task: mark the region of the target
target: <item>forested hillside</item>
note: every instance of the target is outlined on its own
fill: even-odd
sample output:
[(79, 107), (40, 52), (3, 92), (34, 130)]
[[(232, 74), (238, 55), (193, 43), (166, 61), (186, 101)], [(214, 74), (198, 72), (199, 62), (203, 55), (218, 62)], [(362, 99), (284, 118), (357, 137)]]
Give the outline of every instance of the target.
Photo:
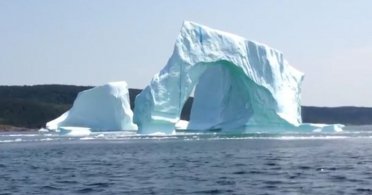
[(34, 86), (0, 86), (0, 124), (20, 127), (33, 128), (39, 128), (44, 126), (46, 121), (52, 120), (70, 108), (78, 92), (90, 88), (89, 87), (62, 85), (38, 85)]
[[(46, 122), (51, 120), (57, 117), (70, 108), (79, 91), (91, 88), (90, 86), (55, 85), (36, 85), (34, 86), (0, 86), (0, 129), (5, 128), (9, 128), (9, 126), (32, 128), (40, 128), (44, 126)], [(321, 107), (316, 107), (302, 106), (302, 116), (304, 122), (319, 123), (340, 123), (348, 125), (361, 125), (372, 124), (372, 108), (354, 107), (337, 107), (333, 108)], [(189, 98), (184, 107), (181, 116), (182, 119), (188, 120), (192, 104), (192, 98)], [(130, 89), (130, 96), (131, 106), (133, 109), (135, 96), (142, 90), (136, 89)]]

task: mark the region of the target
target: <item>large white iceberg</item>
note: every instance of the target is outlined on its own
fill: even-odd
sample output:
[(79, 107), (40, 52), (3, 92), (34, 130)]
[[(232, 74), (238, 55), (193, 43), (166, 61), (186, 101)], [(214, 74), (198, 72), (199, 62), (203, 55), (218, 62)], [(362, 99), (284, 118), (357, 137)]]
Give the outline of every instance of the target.
[(225, 129), (237, 129), (243, 127), (275, 126), (280, 127), (297, 127), (301, 124), (300, 89), (303, 78), (303, 74), (289, 65), (280, 52), (263, 44), (247, 40), (239, 36), (217, 30), (191, 22), (185, 21), (176, 42), (173, 53), (165, 67), (154, 77), (149, 85), (135, 98), (134, 122), (139, 126), (139, 133), (153, 133), (157, 132), (170, 133), (174, 132), (175, 125), (179, 120), (183, 105), (196, 86), (192, 109), (188, 129), (196, 130)]
[(72, 134), (85, 134), (91, 131), (105, 131), (128, 130), (137, 130), (137, 126), (132, 121), (133, 117), (133, 113), (130, 107), (129, 94), (126, 82), (122, 81), (123, 82), (113, 82), (80, 92), (77, 97), (71, 109), (56, 119), (47, 123), (46, 128), (50, 130), (59, 131), (65, 131)]

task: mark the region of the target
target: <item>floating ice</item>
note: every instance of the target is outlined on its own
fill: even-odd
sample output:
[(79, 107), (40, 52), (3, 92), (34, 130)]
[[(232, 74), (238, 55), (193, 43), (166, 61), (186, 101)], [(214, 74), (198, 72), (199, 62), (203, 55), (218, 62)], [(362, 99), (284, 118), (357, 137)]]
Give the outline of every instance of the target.
[(180, 33), (176, 41), (174, 51), (167, 64), (159, 73), (155, 75), (150, 84), (135, 99), (134, 121), (139, 126), (139, 133), (150, 133), (157, 132), (172, 133), (179, 118), (183, 105), (195, 86), (194, 102), (192, 108), (188, 129), (197, 130), (203, 130), (220, 129), (224, 130), (233, 129), (249, 126), (297, 127), (301, 124), (300, 87), (304, 74), (290, 66), (284, 58), (282, 53), (263, 44), (247, 40), (241, 37), (187, 21), (183, 25)]
[(122, 81), (123, 82), (114, 82), (83, 91), (79, 93), (71, 109), (56, 119), (47, 123), (46, 128), (50, 130), (59, 131), (64, 133), (81, 134), (86, 134), (90, 131), (104, 131), (127, 130), (137, 130), (137, 126), (132, 121), (133, 114), (130, 107), (129, 94), (126, 82)]

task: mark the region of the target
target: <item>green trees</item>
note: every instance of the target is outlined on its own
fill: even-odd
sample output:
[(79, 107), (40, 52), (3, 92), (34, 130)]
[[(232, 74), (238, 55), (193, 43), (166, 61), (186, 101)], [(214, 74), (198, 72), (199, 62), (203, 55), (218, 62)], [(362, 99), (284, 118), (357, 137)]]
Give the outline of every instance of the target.
[(70, 108), (78, 92), (90, 88), (90, 87), (59, 85), (37, 85), (33, 86), (0, 86), (0, 124), (7, 125), (31, 128), (39, 128), (44, 126), (46, 122), (55, 118)]

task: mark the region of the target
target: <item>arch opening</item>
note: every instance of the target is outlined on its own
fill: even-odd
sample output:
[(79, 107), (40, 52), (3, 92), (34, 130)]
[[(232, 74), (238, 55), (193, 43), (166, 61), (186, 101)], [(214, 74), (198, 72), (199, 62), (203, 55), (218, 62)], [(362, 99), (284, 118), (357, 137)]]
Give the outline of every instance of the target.
[(195, 89), (193, 102), (190, 113), (189, 125), (188, 125), (187, 129), (192, 130), (211, 130), (232, 129), (244, 126), (253, 115), (253, 108), (250, 100), (251, 96), (250, 92), (249, 85), (246, 81), (247, 79), (241, 70), (234, 65), (226, 61), (219, 61), (211, 63), (204, 63), (197, 66), (204, 66), (205, 69), (196, 80), (194, 85)]

